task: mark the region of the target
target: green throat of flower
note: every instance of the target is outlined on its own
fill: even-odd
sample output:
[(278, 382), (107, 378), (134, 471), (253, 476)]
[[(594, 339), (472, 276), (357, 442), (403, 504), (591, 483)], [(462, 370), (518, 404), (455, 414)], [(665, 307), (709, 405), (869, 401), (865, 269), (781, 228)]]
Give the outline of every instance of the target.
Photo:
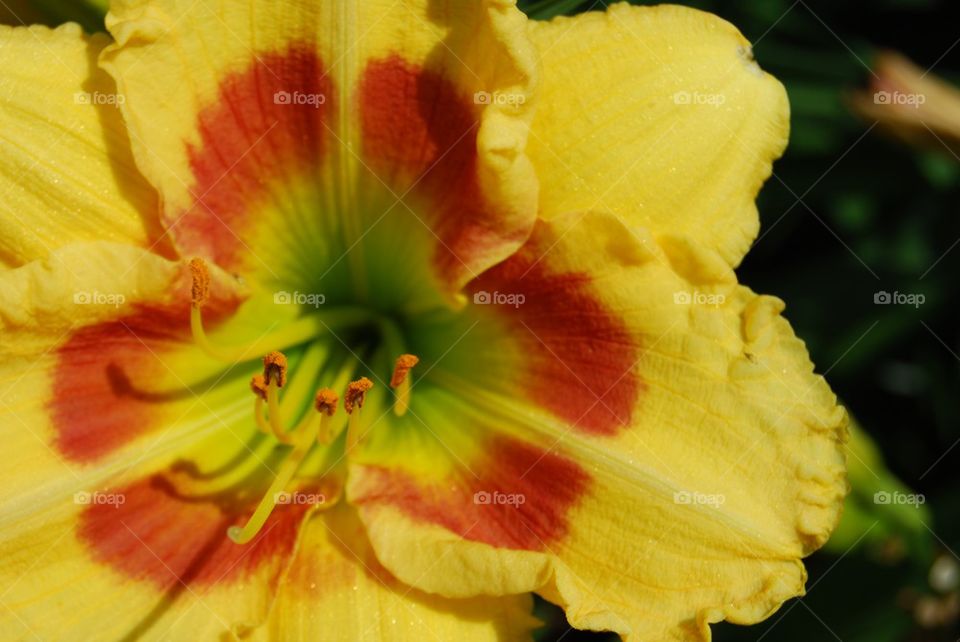
[[(303, 315), (251, 344), (233, 347), (220, 346), (211, 341), (204, 330), (203, 309), (210, 296), (210, 276), (203, 259), (196, 258), (190, 261), (192, 280), (191, 330), (196, 344), (210, 357), (232, 364), (243, 362), (263, 353), (263, 373), (254, 375), (249, 385), (254, 397), (253, 417), (261, 432), (290, 448), (267, 491), (244, 526), (233, 526), (228, 529), (229, 538), (240, 545), (250, 542), (262, 528), (309, 453), (317, 446), (328, 447), (344, 435), (343, 456), (350, 458), (365, 436), (360, 413), (367, 394), (375, 386), (369, 378), (359, 375), (367, 358), (376, 353), (389, 353), (395, 356), (388, 386), (392, 392), (392, 413), (399, 418), (409, 411), (412, 387), (410, 372), (419, 361), (418, 357), (404, 351), (404, 337), (397, 324), (386, 315), (361, 307), (344, 306), (318, 314)], [(343, 343), (336, 374), (327, 386), (315, 388), (324, 363), (330, 359), (329, 342), (318, 338), (328, 338), (335, 330), (357, 331), (359, 352)], [(283, 349), (297, 349), (301, 353), (293, 373)], [(286, 407), (306, 408), (299, 417), (288, 417), (284, 411)], [(342, 400), (336, 391), (343, 391), (342, 404), (346, 420), (336, 412)], [(281, 394), (293, 398), (290, 406), (281, 406)], [(309, 405), (305, 402), (312, 393), (314, 402)]]

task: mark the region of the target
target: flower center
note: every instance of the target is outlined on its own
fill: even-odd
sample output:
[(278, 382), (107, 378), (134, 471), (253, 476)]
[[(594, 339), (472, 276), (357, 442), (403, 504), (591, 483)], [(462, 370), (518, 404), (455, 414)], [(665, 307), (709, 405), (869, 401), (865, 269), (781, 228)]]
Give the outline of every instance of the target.
[[(334, 328), (377, 325), (386, 350), (395, 349), (397, 356), (389, 382), (394, 395), (393, 413), (402, 417), (410, 407), (412, 386), (410, 372), (419, 360), (417, 356), (401, 352), (402, 335), (393, 323), (361, 308), (346, 307), (300, 318), (248, 346), (226, 347), (214, 344), (205, 332), (202, 310), (210, 297), (210, 273), (202, 259), (194, 258), (189, 262), (192, 279), (191, 302), (191, 329), (196, 344), (211, 357), (233, 364), (249, 360), (266, 346), (271, 347), (263, 358), (263, 372), (252, 377), (250, 387), (254, 395), (253, 419), (260, 431), (275, 438), (278, 444), (290, 447), (271, 485), (244, 526), (230, 526), (227, 535), (238, 544), (249, 543), (262, 528), (308, 454), (315, 448), (329, 448), (344, 434), (344, 454), (349, 459), (366, 436), (360, 413), (367, 394), (375, 386), (369, 378), (357, 375), (364, 366), (364, 359), (346, 345), (348, 356), (343, 358), (330, 385), (313, 389), (328, 353), (323, 342), (313, 340), (324, 330), (331, 334)], [(288, 375), (289, 361), (281, 349), (308, 344), (297, 364), (298, 376)], [(303, 409), (306, 395), (313, 393), (313, 403), (292, 426), (287, 423), (290, 410)], [(338, 390), (344, 391), (342, 399), (347, 422), (334, 421), (339, 401)], [(370, 345), (360, 351), (369, 354)]]

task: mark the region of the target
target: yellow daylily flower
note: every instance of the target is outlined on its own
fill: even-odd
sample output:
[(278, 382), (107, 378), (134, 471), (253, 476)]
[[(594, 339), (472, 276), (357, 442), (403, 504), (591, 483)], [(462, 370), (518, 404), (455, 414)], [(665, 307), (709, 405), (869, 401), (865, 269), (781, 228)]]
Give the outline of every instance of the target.
[(758, 230), (754, 196), (786, 142), (789, 110), (782, 86), (758, 68), (742, 35), (714, 16), (685, 8), (619, 6), (569, 19), (530, 24), (510, 0), (293, 1), (117, 0), (106, 18), (111, 38), (85, 35), (76, 27), (0, 29), (0, 118), (6, 141), (0, 164), (0, 299), (3, 436), (10, 454), (2, 472), (0, 638), (73, 639), (530, 639), (532, 591), (560, 604), (575, 627), (615, 631), (630, 640), (709, 640), (712, 621), (757, 622), (804, 589), (803, 557), (821, 546), (837, 523), (843, 501), (845, 415), (781, 313), (784, 303), (739, 286), (733, 271)]

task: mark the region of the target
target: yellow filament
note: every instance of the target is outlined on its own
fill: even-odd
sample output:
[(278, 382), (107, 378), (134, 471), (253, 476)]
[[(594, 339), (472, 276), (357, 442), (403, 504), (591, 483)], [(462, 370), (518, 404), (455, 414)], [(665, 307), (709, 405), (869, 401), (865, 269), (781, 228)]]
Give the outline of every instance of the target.
[(360, 418), (360, 408), (355, 408), (350, 414), (348, 419), (345, 449), (348, 457), (360, 443), (364, 435), (361, 433), (362, 429)]
[(257, 426), (260, 431), (265, 434), (269, 434), (272, 432), (270, 426), (267, 421), (263, 411), (265, 402), (263, 398), (257, 396), (255, 399), (255, 404), (254, 415)]
[(280, 407), (279, 396), (279, 387), (273, 380), (267, 384), (267, 399), (269, 426), (273, 434), (277, 440), (284, 444), (292, 444), (291, 437), (287, 434), (283, 424), (282, 412)]
[(243, 527), (231, 526), (227, 533), (228, 537), (237, 544), (245, 544), (251, 541), (261, 529), (272, 512), (276, 505), (278, 496), (290, 482), (316, 439), (321, 425), (321, 421), (308, 421), (307, 429), (297, 442), (293, 450), (283, 462), (277, 475), (251, 517)]
[(402, 381), (395, 389), (396, 398), (393, 408), (394, 416), (401, 417), (406, 414), (409, 408), (411, 393), (411, 388), (410, 377), (406, 377)]

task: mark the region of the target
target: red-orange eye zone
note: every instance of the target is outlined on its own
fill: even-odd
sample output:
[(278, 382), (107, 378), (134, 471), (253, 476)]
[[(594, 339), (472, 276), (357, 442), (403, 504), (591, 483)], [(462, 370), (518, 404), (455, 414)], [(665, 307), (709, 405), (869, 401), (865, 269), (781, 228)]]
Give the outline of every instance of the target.
[[(322, 475), (308, 455), (316, 448), (340, 448), (377, 472), (357, 500), (390, 502), (414, 519), (436, 522), (472, 540), (536, 550), (564, 534), (569, 512), (589, 486), (591, 476), (576, 463), (544, 446), (497, 434), (497, 420), (475, 425), (472, 451), (464, 455), (481, 474), (427, 493), (401, 470), (369, 463), (364, 450), (369, 440), (371, 454), (394, 434), (430, 433), (443, 441), (448, 425), (423, 425), (423, 409), (459, 381), (532, 404), (583, 432), (612, 436), (627, 423), (644, 386), (631, 372), (640, 349), (614, 313), (592, 294), (590, 276), (554, 270), (536, 231), (521, 251), (494, 266), (482, 263), (498, 244), (517, 242), (513, 231), (502, 239), (495, 224), (497, 205), (486, 201), (479, 180), (475, 145), (481, 107), (442, 75), (393, 57), (368, 62), (353, 96), (340, 96), (323, 63), (303, 44), (278, 52), (264, 53), (249, 68), (223, 79), (218, 98), (199, 115), (200, 140), (189, 149), (196, 201), (170, 229), (180, 250), (192, 256), (172, 305), (144, 308), (119, 320), (81, 330), (59, 351), (52, 411), (59, 450), (70, 460), (94, 464), (145, 435), (177, 422), (193, 395), (164, 365), (204, 354), (250, 381), (254, 412), (244, 439), (273, 440), (276, 476), (207, 497), (200, 483), (182, 491), (156, 477), (130, 485), (122, 516), (160, 559), (188, 582), (203, 582), (236, 561), (239, 549), (223, 535), (257, 549), (223, 579), (236, 581), (290, 547), (301, 512), (276, 503), (275, 484), (288, 489), (294, 476)], [(107, 525), (110, 514), (91, 506), (84, 515), (82, 533), (99, 560), (143, 580), (168, 582), (155, 562), (130, 553), (130, 540)], [(337, 202), (333, 210), (321, 188), (347, 153), (335, 136), (339, 101), (351, 102), (359, 115), (360, 140), (357, 203)], [(218, 329), (256, 303), (265, 331), (248, 344), (219, 342)], [(527, 502), (471, 531), (480, 506), (471, 499), (478, 492), (523, 493)], [(466, 293), (507, 292), (523, 295), (524, 305), (453, 306), (448, 289), (473, 273)], [(234, 272), (261, 286), (247, 303), (225, 302), (218, 280)], [(323, 106), (290, 105), (273, 101), (277, 91), (325, 95)], [(442, 420), (462, 428), (475, 420), (455, 412)], [(191, 547), (212, 552), (206, 561), (189, 557)], [(158, 515), (177, 527), (165, 530), (152, 526)], [(476, 402), (468, 393), (457, 394), (465, 406)], [(236, 444), (238, 461), (248, 446)]]

